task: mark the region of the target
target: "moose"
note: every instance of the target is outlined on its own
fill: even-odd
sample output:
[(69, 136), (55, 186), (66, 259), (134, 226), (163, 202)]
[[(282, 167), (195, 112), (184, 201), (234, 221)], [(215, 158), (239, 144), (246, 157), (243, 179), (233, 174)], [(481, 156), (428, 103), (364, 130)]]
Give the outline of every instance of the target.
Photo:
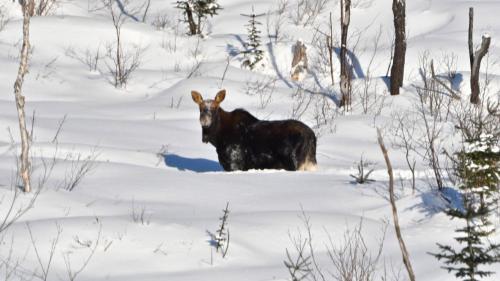
[(266, 121), (258, 119), (244, 109), (236, 109), (230, 112), (224, 111), (219, 104), (225, 99), (226, 90), (220, 90), (213, 100), (204, 100), (201, 94), (195, 90), (191, 92), (193, 101), (199, 106), (200, 114), (199, 118), (202, 129), (202, 142), (213, 144), (218, 155), (219, 162), (225, 171), (234, 171), (239, 170), (246, 171), (252, 169), (282, 169), (290, 171), (310, 171), (316, 169), (316, 137), (313, 131), (305, 124), (296, 120), (288, 120)]

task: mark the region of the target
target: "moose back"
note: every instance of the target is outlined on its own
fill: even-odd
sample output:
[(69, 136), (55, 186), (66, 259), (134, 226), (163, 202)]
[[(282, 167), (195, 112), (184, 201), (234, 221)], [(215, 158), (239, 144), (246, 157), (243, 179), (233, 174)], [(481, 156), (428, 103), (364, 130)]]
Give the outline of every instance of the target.
[(199, 106), (200, 114), (200, 121), (202, 128), (202, 142), (211, 143), (216, 149), (220, 163), (226, 171), (257, 169), (282, 169), (291, 171), (302, 170), (316, 170), (316, 137), (313, 131), (301, 121), (293, 120), (264, 121), (258, 119), (245, 110), (237, 109), (231, 112), (224, 111), (220, 106), (226, 95), (226, 91), (221, 89), (213, 100), (204, 100), (201, 94), (196, 91), (191, 92), (193, 101)]

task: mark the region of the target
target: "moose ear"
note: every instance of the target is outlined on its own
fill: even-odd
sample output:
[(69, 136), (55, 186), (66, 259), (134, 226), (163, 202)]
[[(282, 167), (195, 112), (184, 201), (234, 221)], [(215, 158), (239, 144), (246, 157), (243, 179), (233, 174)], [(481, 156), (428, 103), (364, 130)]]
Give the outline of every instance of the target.
[(196, 91), (192, 91), (191, 93), (193, 101), (198, 104), (201, 104), (203, 101), (203, 99), (200, 93)]
[(219, 91), (216, 96), (215, 98), (215, 102), (220, 103), (224, 100), (226, 94), (226, 90), (224, 89), (220, 91)]

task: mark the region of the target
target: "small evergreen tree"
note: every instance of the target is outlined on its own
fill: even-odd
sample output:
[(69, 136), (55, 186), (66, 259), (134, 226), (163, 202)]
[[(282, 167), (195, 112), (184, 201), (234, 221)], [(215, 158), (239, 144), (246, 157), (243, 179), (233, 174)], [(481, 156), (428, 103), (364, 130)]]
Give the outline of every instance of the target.
[(203, 32), (201, 27), (204, 19), (208, 16), (212, 17), (217, 14), (218, 10), (222, 9), (216, 0), (185, 0), (183, 1), (176, 1), (176, 8), (183, 10), (184, 17), (185, 17), (184, 21), (188, 23), (189, 31), (189, 35), (199, 35)]
[(220, 224), (219, 228), (216, 232), (215, 239), (215, 245), (217, 252), (220, 250), (223, 258), (226, 256), (228, 251), (230, 238), (229, 234), (229, 230), (227, 225), (228, 223), (228, 219), (230, 211), (229, 210), (229, 203), (228, 201), (225, 208), (223, 211), (223, 216), (219, 218), (220, 222)]
[(261, 43), (261, 38), (260, 34), (261, 32), (257, 27), (263, 24), (255, 19), (265, 14), (255, 14), (253, 7), (252, 8), (252, 14), (246, 15), (248, 14), (242, 14), (242, 16), (249, 17), (249, 22), (246, 26), (248, 31), (248, 42), (245, 43), (245, 51), (241, 52), (244, 54), (245, 58), (243, 62), (243, 66), (247, 66), (251, 69), (254, 69), (257, 65), (263, 58), (264, 51), (260, 49)]
[(468, 281), (477, 281), (495, 272), (482, 270), (479, 266), (500, 262), (500, 245), (491, 242), (487, 239), (496, 231), (489, 218), (496, 206), (496, 195), (500, 181), (500, 161), (499, 136), (491, 134), (481, 134), (478, 138), (466, 140), (466, 147), (456, 154), (457, 158), (455, 170), (457, 175), (461, 182), (460, 189), (463, 196), (463, 209), (450, 208), (446, 213), (449, 217), (461, 219), (465, 222), (465, 227), (455, 230), (459, 234), (455, 239), (461, 246), (460, 250), (455, 250), (451, 246), (438, 244), (441, 251), (439, 254), (432, 254), (439, 260), (443, 260), (445, 264), (444, 268), (451, 272), (455, 272), (455, 277)]

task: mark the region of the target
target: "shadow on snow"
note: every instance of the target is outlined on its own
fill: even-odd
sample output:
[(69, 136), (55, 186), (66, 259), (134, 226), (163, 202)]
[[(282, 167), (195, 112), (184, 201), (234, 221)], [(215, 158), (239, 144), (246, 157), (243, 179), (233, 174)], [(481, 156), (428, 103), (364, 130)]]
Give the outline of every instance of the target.
[(205, 172), (215, 172), (223, 170), (219, 163), (215, 161), (210, 160), (201, 158), (188, 158), (184, 157), (174, 154), (163, 154), (165, 164), (170, 167), (174, 167), (182, 171), (191, 171), (200, 173)]
[(459, 191), (453, 188), (449, 187), (444, 187), (442, 191), (434, 190), (427, 191), (421, 194), (421, 203), (409, 208), (410, 210), (415, 208), (420, 210), (427, 217), (431, 217), (449, 208), (457, 209), (465, 212), (462, 200), (462, 196)]

